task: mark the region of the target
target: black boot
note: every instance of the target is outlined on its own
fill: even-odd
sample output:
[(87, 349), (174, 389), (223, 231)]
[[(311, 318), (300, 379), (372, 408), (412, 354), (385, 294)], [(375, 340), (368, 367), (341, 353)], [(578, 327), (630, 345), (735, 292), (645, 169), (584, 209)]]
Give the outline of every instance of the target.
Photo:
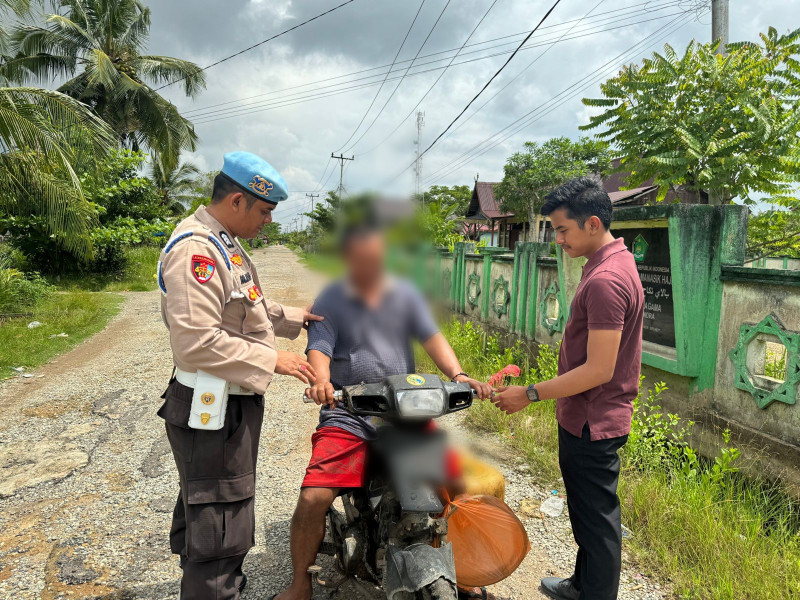
[(551, 577), (541, 579), (541, 588), (544, 593), (555, 600), (578, 600), (581, 592), (575, 586), (571, 577), (566, 579)]

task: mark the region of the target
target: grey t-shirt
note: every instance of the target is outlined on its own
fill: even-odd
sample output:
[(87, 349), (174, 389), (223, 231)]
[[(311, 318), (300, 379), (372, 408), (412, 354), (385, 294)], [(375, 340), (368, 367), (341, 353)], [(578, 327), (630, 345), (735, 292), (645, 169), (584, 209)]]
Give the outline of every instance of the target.
[[(331, 358), (331, 381), (335, 389), (361, 383), (378, 383), (387, 376), (414, 373), (415, 367), (412, 343), (415, 339), (423, 343), (436, 333), (438, 329), (426, 301), (411, 283), (404, 280), (392, 279), (387, 285), (380, 305), (375, 309), (368, 308), (355, 294), (343, 280), (332, 283), (317, 298), (313, 307), (313, 313), (326, 317), (322, 322), (313, 321), (309, 324), (307, 354), (309, 350), (318, 350)], [(338, 427), (366, 440), (375, 439), (375, 424), (368, 419), (351, 415), (341, 408), (332, 409), (322, 407), (318, 429), (325, 427)]]

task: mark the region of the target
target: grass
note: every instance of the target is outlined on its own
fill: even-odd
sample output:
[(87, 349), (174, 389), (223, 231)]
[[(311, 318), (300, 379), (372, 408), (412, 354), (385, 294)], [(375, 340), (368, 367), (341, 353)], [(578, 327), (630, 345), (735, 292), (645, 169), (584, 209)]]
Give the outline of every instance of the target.
[(125, 247), (126, 266), (123, 272), (110, 274), (72, 274), (64, 276), (58, 281), (53, 281), (61, 290), (83, 290), (97, 292), (141, 291), (149, 291), (157, 288), (157, 282), (155, 278), (157, 264), (161, 248), (148, 246)]
[[(800, 598), (800, 506), (775, 483), (748, 478), (737, 472), (738, 450), (726, 444), (722, 454), (712, 460), (698, 459), (696, 451), (684, 441), (691, 424), (682, 422), (677, 416), (663, 414), (658, 405), (661, 388), (658, 384), (637, 399), (631, 436), (621, 453), (622, 467), (619, 491), (624, 522), (634, 533), (625, 543), (640, 568), (670, 581), (674, 592), (682, 599), (713, 600), (787, 600)], [(477, 429), (498, 433), (502, 440), (524, 456), (543, 484), (557, 487), (559, 474), (555, 403), (549, 402), (533, 405), (514, 415), (506, 415), (487, 402), (477, 402), (470, 411), (468, 424)], [(532, 369), (520, 348), (499, 348), (496, 340), (468, 324), (464, 326), (454, 321), (441, 328), (455, 349), (465, 371), (484, 379), (510, 362), (522, 367), (522, 376), (514, 383), (528, 383), (554, 376), (556, 367), (555, 352), (544, 347)], [(437, 372), (428, 359), (420, 354), (417, 368), (424, 372)]]
[(309, 269), (326, 274), (331, 277), (340, 277), (344, 272), (344, 266), (337, 256), (326, 253), (309, 253), (300, 251), (296, 251), (301, 260)]
[[(39, 301), (30, 310), (32, 317), (16, 318), (3, 321), (0, 327), (0, 378), (5, 378), (17, 374), (10, 368), (24, 366), (28, 372), (49, 360), (53, 357), (70, 349), (88, 337), (104, 328), (108, 322), (118, 311), (123, 300), (121, 296), (113, 294), (101, 294), (83, 291), (70, 291), (50, 296)], [(33, 321), (40, 321), (42, 326), (29, 330), (27, 324)], [(67, 333), (68, 337), (49, 338), (62, 333)]]

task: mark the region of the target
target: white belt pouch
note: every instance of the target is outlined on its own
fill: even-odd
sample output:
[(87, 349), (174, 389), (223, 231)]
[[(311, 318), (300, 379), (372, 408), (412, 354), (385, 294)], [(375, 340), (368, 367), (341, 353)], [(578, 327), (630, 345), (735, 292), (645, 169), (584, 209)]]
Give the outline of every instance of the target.
[(198, 369), (193, 395), (189, 420), (188, 424), (190, 428), (204, 430), (220, 430), (224, 425), (228, 400), (229, 383), (225, 380)]

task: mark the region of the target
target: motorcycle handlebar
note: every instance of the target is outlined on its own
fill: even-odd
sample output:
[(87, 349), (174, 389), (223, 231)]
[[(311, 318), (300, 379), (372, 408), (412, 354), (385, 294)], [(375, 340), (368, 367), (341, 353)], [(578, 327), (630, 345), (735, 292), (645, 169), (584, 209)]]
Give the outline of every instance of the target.
[[(341, 390), (335, 390), (333, 396), (334, 394), (334, 400), (338, 402), (342, 400), (342, 394)], [(302, 398), (304, 403), (309, 404), (313, 404), (314, 400), (311, 398), (307, 397), (304, 392)]]
[[(335, 390), (333, 395), (336, 402), (341, 401), (342, 397), (342, 390)], [(305, 392), (302, 397), (303, 403), (310, 404), (314, 403), (314, 400), (305, 395)], [(473, 389), (471, 390), (473, 398), (477, 397), (478, 394), (476, 390)]]

